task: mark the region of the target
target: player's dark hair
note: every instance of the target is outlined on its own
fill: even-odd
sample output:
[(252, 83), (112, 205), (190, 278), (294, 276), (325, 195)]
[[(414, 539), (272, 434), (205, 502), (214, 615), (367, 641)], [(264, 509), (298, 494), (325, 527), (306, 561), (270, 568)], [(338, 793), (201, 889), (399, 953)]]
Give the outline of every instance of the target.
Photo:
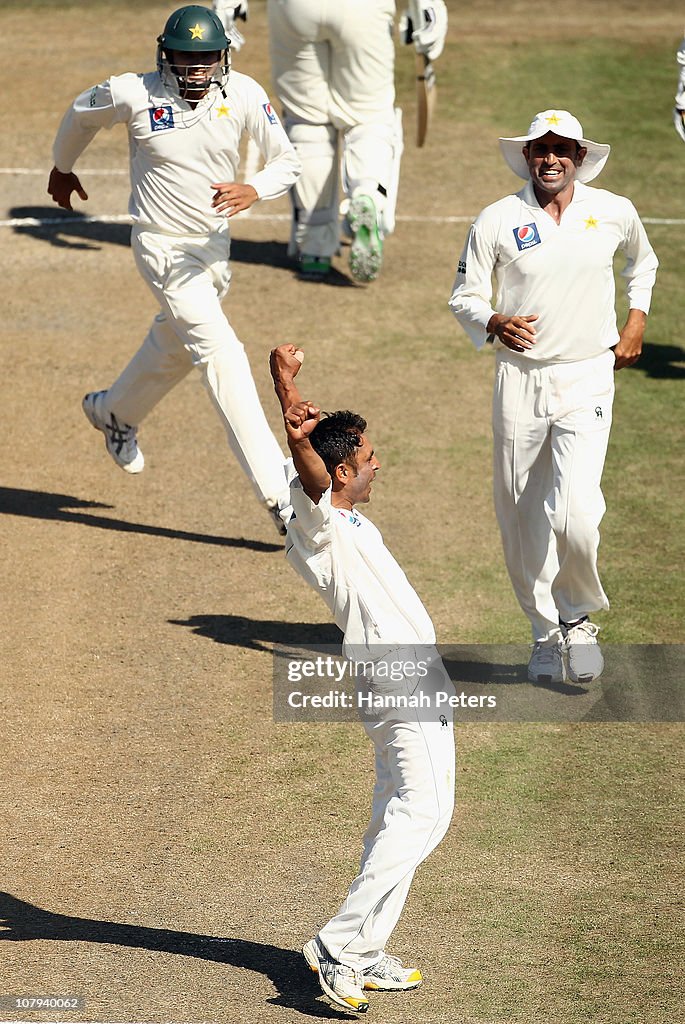
[(362, 436), (367, 426), (366, 420), (357, 414), (347, 410), (330, 413), (323, 413), (322, 418), (310, 436), (310, 441), (314, 449), (324, 462), (327, 470), (332, 475), (335, 467), (344, 462), (356, 469), (356, 451), (362, 444)]

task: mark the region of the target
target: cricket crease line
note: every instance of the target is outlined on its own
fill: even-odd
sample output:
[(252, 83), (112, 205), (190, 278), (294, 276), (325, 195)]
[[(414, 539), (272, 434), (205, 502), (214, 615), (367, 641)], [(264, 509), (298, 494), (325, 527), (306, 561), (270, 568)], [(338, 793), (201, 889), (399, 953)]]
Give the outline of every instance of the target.
[[(63, 224), (86, 223), (133, 223), (129, 214), (113, 215), (92, 215), (62, 216), (51, 218), (39, 218), (29, 217), (0, 220), (0, 227), (36, 227)], [(424, 223), (440, 224), (471, 223), (476, 219), (474, 215), (430, 216), (399, 215), (395, 218), (398, 222), (419, 224)], [(291, 214), (257, 214), (250, 210), (236, 215), (234, 219), (243, 219), (248, 216), (256, 221), (290, 222)], [(675, 226), (685, 225), (685, 219), (659, 218), (641, 217), (643, 224)]]
[[(471, 223), (476, 219), (475, 215), (461, 216), (422, 216), (398, 215), (395, 220), (408, 223)], [(68, 218), (42, 219), (26, 218), (0, 221), (0, 227), (35, 226), (63, 222), (68, 222)], [(256, 145), (250, 146), (251, 138), (248, 143), (244, 176), (255, 173), (259, 155)], [(254, 214), (251, 209), (235, 216), (242, 219), (248, 216), (255, 220), (264, 220), (285, 221), (291, 219), (291, 215), (279, 214)], [(107, 223), (124, 222), (130, 219), (127, 215), (99, 216), (73, 218), (74, 221), (99, 222)], [(45, 169), (0, 167), (0, 174), (33, 175), (45, 175)], [(683, 226), (685, 219), (641, 217), (642, 222), (646, 224)], [(109, 169), (84, 169), (79, 169), (80, 174), (101, 175), (129, 175), (129, 170)]]

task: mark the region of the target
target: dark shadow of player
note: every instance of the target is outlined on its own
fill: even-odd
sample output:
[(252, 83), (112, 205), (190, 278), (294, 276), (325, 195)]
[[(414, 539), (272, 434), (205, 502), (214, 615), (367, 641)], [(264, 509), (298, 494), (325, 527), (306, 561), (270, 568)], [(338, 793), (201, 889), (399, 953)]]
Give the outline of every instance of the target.
[(142, 524), (95, 514), (83, 509), (113, 509), (111, 505), (60, 494), (6, 487), (0, 487), (0, 514), (72, 523), (125, 533), (133, 533), (199, 543), (252, 550), (262, 552), (283, 551), (282, 545), (243, 538), (234, 538), (181, 530), (154, 524)]
[(288, 1008), (310, 1017), (350, 1020), (357, 1019), (333, 1009), (318, 998), (320, 992), (317, 981), (306, 967), (299, 952), (240, 938), (214, 936), (69, 916), (49, 912), (4, 892), (0, 892), (0, 941), (25, 942), (33, 940), (100, 944), (148, 950), (195, 958), (266, 975), (278, 993), (267, 1003)]

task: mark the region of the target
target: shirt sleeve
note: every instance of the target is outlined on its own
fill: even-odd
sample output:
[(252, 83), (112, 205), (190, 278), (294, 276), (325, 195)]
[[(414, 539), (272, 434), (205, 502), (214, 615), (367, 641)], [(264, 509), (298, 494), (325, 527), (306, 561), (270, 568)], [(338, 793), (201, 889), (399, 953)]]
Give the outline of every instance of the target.
[(58, 130), (53, 147), (53, 157), (55, 166), (63, 173), (71, 172), (78, 158), (90, 143), (100, 129), (104, 128), (108, 129), (123, 119), (112, 94), (111, 82), (108, 80), (85, 91), (79, 95), (65, 114)]
[(487, 338), (487, 324), (495, 311), (491, 304), (493, 290), (492, 277), (497, 258), (496, 247), (492, 239), (492, 232), (487, 230), (481, 215), (470, 229), (465, 245), (460, 257), (452, 293), (448, 303), (454, 315), (477, 349), (481, 349), (485, 345)]
[(332, 484), (324, 493), (316, 505), (303, 490), (300, 478), (296, 474), (290, 482), (290, 497), (293, 513), (288, 523), (288, 533), (296, 532), (301, 546), (310, 554), (316, 554), (331, 544), (331, 502)]
[(246, 128), (256, 143), (265, 163), (263, 168), (248, 179), (245, 183), (254, 186), (260, 199), (275, 199), (285, 194), (299, 177), (301, 170), (300, 161), (264, 89), (253, 81), (247, 102)]
[(648, 313), (650, 308), (652, 290), (656, 279), (658, 260), (635, 208), (631, 202), (627, 200), (628, 214), (625, 239), (621, 248), (625, 253), (627, 261), (621, 276), (626, 280), (629, 305), (630, 309), (638, 309)]

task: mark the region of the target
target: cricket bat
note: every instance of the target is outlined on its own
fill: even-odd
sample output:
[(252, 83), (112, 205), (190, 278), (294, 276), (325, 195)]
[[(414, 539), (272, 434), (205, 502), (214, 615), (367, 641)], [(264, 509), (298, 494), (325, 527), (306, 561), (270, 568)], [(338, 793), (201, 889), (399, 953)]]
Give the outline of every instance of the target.
[(418, 53), (415, 55), (416, 77), (417, 114), (417, 126), (416, 145), (420, 148), (424, 146), (437, 97), (435, 72), (432, 64), (426, 56)]

